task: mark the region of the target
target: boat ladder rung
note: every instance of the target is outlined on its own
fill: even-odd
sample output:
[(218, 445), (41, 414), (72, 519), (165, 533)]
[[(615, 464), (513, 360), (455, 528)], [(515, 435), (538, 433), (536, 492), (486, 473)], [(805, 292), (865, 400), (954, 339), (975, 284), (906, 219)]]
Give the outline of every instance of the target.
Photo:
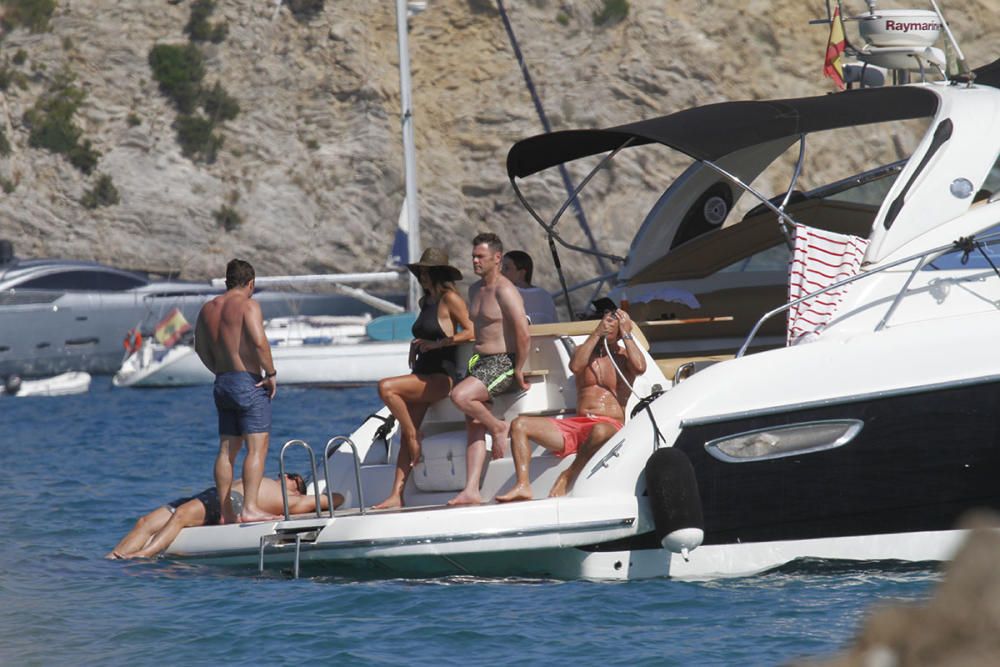
[(294, 545), (295, 551), (293, 573), (294, 579), (299, 577), (300, 567), (301, 545), (315, 543), (324, 525), (318, 525), (313, 522), (282, 522), (286, 525), (277, 525), (274, 533), (262, 536), (260, 540), (258, 569), (261, 574), (264, 569), (264, 556), (266, 548), (277, 549), (283, 549)]

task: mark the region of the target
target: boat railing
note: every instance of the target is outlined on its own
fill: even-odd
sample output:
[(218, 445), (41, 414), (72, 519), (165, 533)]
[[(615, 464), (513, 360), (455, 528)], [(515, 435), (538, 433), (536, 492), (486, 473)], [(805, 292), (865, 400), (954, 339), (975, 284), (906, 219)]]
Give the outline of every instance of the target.
[(904, 264), (916, 262), (915, 266), (900, 289), (894, 297), (885, 314), (875, 327), (874, 332), (882, 330), (894, 313), (916, 275), (926, 266), (930, 257), (950, 250), (963, 250), (968, 253), (977, 248), (1000, 277), (1000, 273), (982, 247), (984, 241), (1000, 238), (1000, 232), (992, 232), (978, 237), (972, 236), (959, 239), (951, 243), (922, 251), (864, 272), (849, 277), (793, 300), (769, 311), (760, 317), (754, 326), (737, 354), (735, 358), (743, 357), (753, 340), (765, 321), (776, 315), (786, 311), (793, 307), (830, 291), (875, 275)]
[[(279, 469), (280, 473), (284, 515), (286, 521), (290, 519), (289, 503), (286, 482), (285, 455), (287, 450), (293, 447), (301, 446), (306, 450), (309, 456), (312, 475), (314, 482), (315, 508), (316, 518), (321, 517), (320, 507), (321, 509), (320, 495), (318, 485), (317, 467), (314, 453), (311, 447), (304, 441), (300, 439), (294, 439), (285, 443), (280, 451), (279, 462)], [(332, 513), (332, 501), (331, 503), (331, 515)]]
[(326, 483), (326, 491), (328, 496), (330, 517), (332, 517), (334, 509), (333, 494), (332, 488), (330, 483), (329, 468), (329, 457), (338, 450), (342, 445), (346, 444), (352, 449), (359, 508), (362, 515), (366, 514), (366, 507), (364, 502), (360, 468), (360, 459), (357, 446), (348, 436), (335, 436), (328, 441), (324, 450), (324, 472)]

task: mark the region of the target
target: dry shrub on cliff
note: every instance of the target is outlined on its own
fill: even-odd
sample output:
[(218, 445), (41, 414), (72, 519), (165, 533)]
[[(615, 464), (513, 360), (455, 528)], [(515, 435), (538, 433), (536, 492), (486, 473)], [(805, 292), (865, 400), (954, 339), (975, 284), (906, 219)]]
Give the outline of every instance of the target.
[(23, 119), (30, 131), (29, 138), (29, 146), (36, 148), (43, 148), (52, 152), (65, 155), (75, 167), (84, 173), (90, 173), (96, 165), (101, 155), (93, 147), (89, 139), (81, 142), (82, 131), (72, 120), (79, 106), (86, 97), (86, 92), (74, 85), (75, 75), (67, 69), (56, 75), (46, 92), (41, 95), (32, 108), (25, 112)]
[(49, 21), (57, 4), (55, 0), (0, 0), (0, 5), (4, 10), (0, 15), (0, 21), (5, 29), (12, 29), (18, 27), (25, 27), (34, 32), (46, 32), (49, 28)]

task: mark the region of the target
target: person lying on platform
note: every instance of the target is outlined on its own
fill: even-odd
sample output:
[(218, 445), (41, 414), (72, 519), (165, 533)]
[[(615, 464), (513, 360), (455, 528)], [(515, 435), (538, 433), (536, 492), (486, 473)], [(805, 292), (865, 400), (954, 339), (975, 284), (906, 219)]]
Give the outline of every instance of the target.
[[(176, 499), (139, 518), (132, 529), (106, 557), (112, 559), (153, 558), (168, 548), (183, 528), (190, 527), (220, 525), (221, 512), (216, 487), (213, 486), (192, 497)], [(300, 474), (286, 473), (285, 480), (290, 514), (300, 514), (315, 511), (315, 496), (306, 494), (305, 482)], [(259, 501), (261, 508), (266, 512), (283, 516), (284, 508), (281, 487), (278, 479), (263, 479), (260, 484)], [(229, 497), (235, 506), (242, 507), (243, 480), (235, 480)], [(333, 493), (335, 507), (340, 506), (344, 500), (341, 494)], [(321, 509), (327, 509), (329, 501), (326, 494), (321, 494)]]
[[(633, 324), (627, 313), (619, 309), (605, 310), (593, 333), (574, 351), (569, 367), (576, 379), (577, 393), (577, 416), (560, 419), (535, 416), (519, 416), (512, 422), (510, 433), (517, 482), (508, 493), (495, 497), (498, 502), (530, 500), (533, 496), (529, 480), (530, 440), (562, 457), (576, 453), (575, 461), (556, 479), (549, 493), (550, 498), (567, 494), (588, 460), (623, 426), (625, 415), (624, 409), (630, 394), (629, 385), (646, 370), (646, 361), (632, 334)], [(615, 368), (616, 363), (629, 384), (624, 383)], [(614, 356), (614, 361), (609, 357), (607, 350)]]

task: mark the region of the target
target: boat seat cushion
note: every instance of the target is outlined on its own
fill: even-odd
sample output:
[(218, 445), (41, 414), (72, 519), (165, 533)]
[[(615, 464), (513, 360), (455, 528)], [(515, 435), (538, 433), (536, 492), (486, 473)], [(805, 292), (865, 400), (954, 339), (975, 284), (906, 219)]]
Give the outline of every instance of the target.
[(414, 467), (411, 479), (418, 490), (425, 492), (461, 491), (465, 487), (466, 473), (466, 436), (464, 431), (452, 431), (426, 437), (422, 441), (422, 458)]

